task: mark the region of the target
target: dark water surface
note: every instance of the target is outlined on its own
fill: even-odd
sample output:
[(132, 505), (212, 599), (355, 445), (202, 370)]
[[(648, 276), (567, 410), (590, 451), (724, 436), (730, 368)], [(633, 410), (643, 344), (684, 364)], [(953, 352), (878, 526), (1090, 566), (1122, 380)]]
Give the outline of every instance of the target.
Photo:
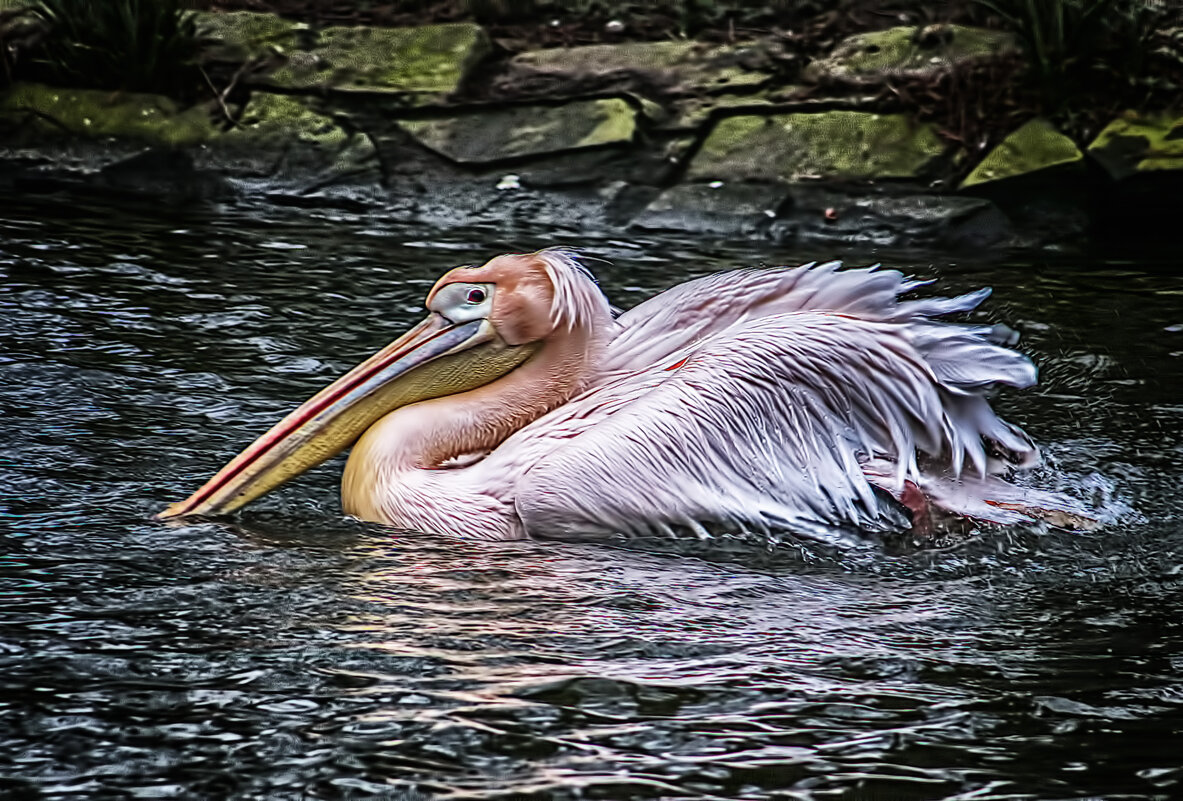
[[(739, 798), (962, 799), (1180, 796), (1183, 792), (1183, 468), (1183, 281), (1166, 261), (1013, 259), (989, 264), (933, 253), (883, 259), (958, 291), (989, 283), (997, 292), (980, 318), (1012, 323), (1044, 373), (1040, 390), (1007, 395), (999, 404), (1042, 443), (1053, 465), (1040, 478), (1095, 495), (1118, 519), (1088, 535), (1029, 530), (987, 535), (951, 551), (824, 558), (747, 546), (677, 555), (593, 545), (475, 542), (391, 533), (344, 519), (336, 495), (339, 459), (223, 524), (161, 525), (149, 515), (185, 495), (283, 413), (418, 319), (425, 290), (446, 268), (508, 250), (573, 241), (492, 230), (432, 231), (391, 228), (380, 219), (303, 211), (231, 209), (166, 215), (64, 204), (0, 208), (0, 798)], [(611, 298), (623, 307), (690, 275), (726, 267), (844, 255), (658, 240), (580, 240), (612, 263), (595, 266)]]

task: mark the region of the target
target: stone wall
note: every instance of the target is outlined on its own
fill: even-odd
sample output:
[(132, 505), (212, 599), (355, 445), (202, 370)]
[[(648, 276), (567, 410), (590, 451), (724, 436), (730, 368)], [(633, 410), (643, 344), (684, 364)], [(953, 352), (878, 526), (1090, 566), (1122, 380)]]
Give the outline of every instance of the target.
[(218, 100), (187, 109), (164, 97), (17, 84), (0, 96), (0, 184), (15, 192), (61, 189), (143, 195), (181, 202), (245, 193), (290, 203), (380, 207), (401, 218), (439, 224), (519, 220), (575, 229), (591, 226), (699, 232), (710, 235), (889, 245), (983, 246), (1079, 242), (1124, 193), (1178, 199), (1183, 166), (1183, 116), (1125, 114), (1090, 142), (1075, 142), (1043, 119), (1024, 120), (995, 148), (975, 153), (905, 105), (884, 100), (894, 80), (928, 77), (990, 59), (1015, 58), (1016, 44), (1006, 33), (951, 25), (891, 29), (852, 36), (802, 71), (788, 70), (781, 43), (770, 38), (725, 45), (679, 40), (505, 53), (475, 24), (437, 25), (411, 29), (329, 27), (317, 30), (267, 14), (198, 14), (206, 68), (224, 81)]

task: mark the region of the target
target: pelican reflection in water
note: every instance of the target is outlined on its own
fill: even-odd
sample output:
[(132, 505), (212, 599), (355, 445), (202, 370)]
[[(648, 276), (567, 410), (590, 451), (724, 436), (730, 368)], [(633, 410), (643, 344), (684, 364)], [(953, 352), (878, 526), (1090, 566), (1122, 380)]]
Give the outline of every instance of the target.
[(536, 253), (501, 255), (480, 266), (453, 268), (427, 295), (427, 319), (307, 401), (237, 456), (192, 496), (160, 513), (162, 518), (229, 513), (351, 446), (342, 482), (343, 509), (358, 518), (415, 530), (493, 539), (657, 532), (714, 527), (813, 533), (851, 526), (866, 530), (899, 530), (934, 506), (971, 518), (1010, 524), (1072, 508), (1068, 499), (1013, 486), (1004, 477), (1039, 460), (1037, 450), (1025, 433), (996, 416), (984, 395), (999, 384), (1023, 388), (1036, 383), (1030, 360), (993, 339), (991, 327), (938, 322), (937, 317), (976, 308), (988, 289), (952, 298), (900, 299), (920, 284), (891, 269), (841, 269), (837, 263), (722, 273), (683, 283), (617, 316), (574, 252), (550, 248)]

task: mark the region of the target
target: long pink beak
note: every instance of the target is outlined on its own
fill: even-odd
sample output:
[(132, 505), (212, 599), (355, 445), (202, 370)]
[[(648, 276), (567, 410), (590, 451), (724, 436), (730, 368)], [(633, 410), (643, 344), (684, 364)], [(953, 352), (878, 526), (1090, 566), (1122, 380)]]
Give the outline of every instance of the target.
[[(424, 321), (306, 401), (229, 462), (190, 497), (158, 513), (157, 519), (229, 513), (343, 451), (357, 440), (376, 421), (401, 406), (474, 388), (496, 377), (472, 364), (474, 349), (483, 351), (490, 347), (495, 361), (503, 361), (508, 350), (484, 319), (456, 325), (435, 313)], [(427, 371), (417, 369), (429, 363), (442, 369)], [(529, 354), (514, 354), (513, 367)]]

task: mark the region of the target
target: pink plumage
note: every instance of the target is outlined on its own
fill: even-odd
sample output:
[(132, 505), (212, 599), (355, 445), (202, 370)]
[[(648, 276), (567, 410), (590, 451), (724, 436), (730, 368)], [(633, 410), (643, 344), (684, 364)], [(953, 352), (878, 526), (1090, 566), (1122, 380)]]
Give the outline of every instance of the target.
[[(345, 503), (366, 518), (409, 528), (494, 538), (530, 536), (583, 537), (625, 532), (705, 531), (718, 526), (761, 531), (784, 529), (816, 534), (836, 525), (884, 531), (902, 525), (898, 498), (908, 483), (934, 489), (933, 498), (952, 510), (1006, 523), (1026, 518), (1049, 506), (1071, 508), (1068, 500), (1020, 490), (996, 477), (1015, 467), (1035, 464), (1039, 453), (1024, 433), (994, 415), (983, 393), (994, 385), (1031, 386), (1036, 370), (1027, 358), (991, 340), (991, 328), (938, 322), (933, 317), (972, 309), (989, 294), (986, 290), (953, 298), (899, 299), (918, 285), (896, 271), (872, 268), (842, 270), (837, 263), (723, 273), (680, 284), (613, 319), (601, 291), (571, 251), (549, 250), (534, 254), (533, 263), (555, 283), (552, 339), (580, 340), (578, 390), (545, 404), (549, 408), (493, 444), (472, 438), (473, 453), (452, 469), (424, 469), (412, 459), (394, 463), (387, 458), (407, 432), (442, 417), (451, 429), (475, 431), (513, 410), (506, 406), (520, 393), (502, 393), (502, 380), (486, 386), (467, 414), (456, 415), (457, 399), (446, 397), (394, 412), (351, 459), (349, 470), (384, 477), (369, 486), (370, 499)], [(990, 505), (983, 493), (1003, 489), (1005, 506)], [(541, 394), (552, 390), (542, 375), (532, 379)]]

